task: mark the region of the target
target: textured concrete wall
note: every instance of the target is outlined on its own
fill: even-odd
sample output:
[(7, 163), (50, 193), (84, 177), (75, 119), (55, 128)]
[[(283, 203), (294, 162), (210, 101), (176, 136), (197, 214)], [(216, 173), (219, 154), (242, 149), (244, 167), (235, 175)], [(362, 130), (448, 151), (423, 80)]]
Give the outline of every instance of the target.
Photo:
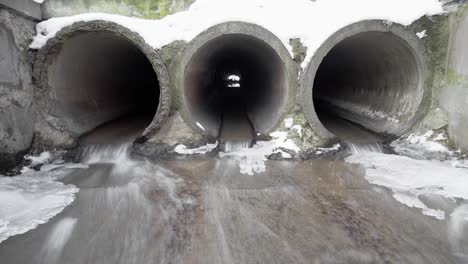
[(9, 10), (22, 15), (23, 16), (33, 20), (40, 20), (42, 17), (40, 4), (35, 2), (31, 0), (0, 0), (0, 8), (5, 8), (9, 9)]
[(468, 6), (465, 6), (462, 10), (452, 15), (452, 28), (449, 43), (448, 62), (446, 72), (446, 86), (441, 92), (441, 105), (447, 113), (449, 135), (457, 147), (468, 150), (468, 113), (467, 109), (468, 103)]
[(28, 46), (34, 33), (34, 29), (35, 23), (28, 18), (20, 15), (5, 8), (1, 8), (0, 11), (0, 171), (15, 165), (20, 160), (23, 153), (30, 147), (33, 137), (35, 114), (32, 104), (34, 90), (33, 88), (31, 74), (31, 63), (28, 53)]

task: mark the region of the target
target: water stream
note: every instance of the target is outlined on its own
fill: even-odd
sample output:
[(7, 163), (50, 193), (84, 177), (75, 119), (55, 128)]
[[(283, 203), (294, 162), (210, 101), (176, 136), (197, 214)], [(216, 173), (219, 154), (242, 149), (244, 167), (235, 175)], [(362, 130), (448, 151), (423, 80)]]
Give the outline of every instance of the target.
[[(154, 263), (459, 263), (460, 257), (453, 253), (453, 247), (457, 247), (459, 252), (466, 252), (467, 242), (461, 234), (464, 225), (452, 219), (451, 236), (447, 236), (447, 223), (422, 215), (419, 211), (396, 202), (390, 191), (370, 184), (365, 180), (363, 167), (337, 160), (279, 161), (266, 161), (266, 172), (249, 175), (241, 174), (235, 161), (228, 158), (201, 158), (186, 160), (153, 161), (131, 155), (130, 142), (126, 138), (105, 136), (115, 134), (117, 123), (93, 133), (83, 141), (87, 144), (81, 155), (81, 162), (89, 165), (88, 169), (73, 171), (61, 180), (80, 188), (75, 201), (61, 213), (48, 222), (24, 234), (11, 237), (0, 244), (1, 264), (108, 263), (137, 264)], [(348, 148), (357, 154), (363, 151), (380, 151), (379, 145), (362, 145), (349, 143)], [(247, 146), (247, 141), (230, 141), (226, 148), (235, 149)], [(466, 209), (459, 208), (456, 220), (466, 217)]]

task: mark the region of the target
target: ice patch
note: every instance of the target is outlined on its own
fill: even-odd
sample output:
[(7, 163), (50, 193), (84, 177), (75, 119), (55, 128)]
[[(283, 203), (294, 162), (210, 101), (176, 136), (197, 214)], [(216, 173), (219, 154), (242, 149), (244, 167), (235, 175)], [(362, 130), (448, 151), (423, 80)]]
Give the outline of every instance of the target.
[[(335, 0), (322, 0), (318, 1), (302, 0), (277, 1), (267, 0), (197, 0), (188, 10), (167, 16), (160, 20), (147, 20), (107, 14), (97, 13), (83, 14), (69, 17), (53, 18), (38, 24), (36, 28), (37, 33), (30, 47), (34, 49), (39, 49), (51, 38), (55, 36), (59, 30), (76, 22), (83, 21), (103, 20), (117, 23), (139, 34), (152, 47), (158, 49), (176, 40), (189, 41), (208, 28), (217, 24), (230, 21), (238, 21), (256, 24), (269, 30), (279, 38), (293, 56), (293, 50), (289, 42), (291, 38), (300, 38), (307, 51), (306, 57), (302, 64), (303, 68), (307, 65), (314, 53), (333, 33), (346, 26), (359, 21), (375, 19), (398, 23), (407, 26), (424, 15), (433, 15), (443, 13), (442, 4), (436, 0), (355, 0), (351, 1)], [(281, 13), (281, 20), (277, 15)]]
[(72, 185), (66, 185), (55, 180), (69, 173), (66, 168), (57, 169), (45, 172), (30, 172), (14, 177), (4, 177), (0, 176), (0, 243), (11, 236), (24, 233), (35, 228), (39, 225), (45, 223), (50, 219), (59, 213), (75, 199), (75, 195), (79, 189)]
[(255, 173), (260, 173), (266, 170), (265, 162), (268, 156), (275, 153), (280, 153), (283, 158), (291, 158), (292, 156), (280, 149), (285, 149), (290, 150), (297, 153), (300, 149), (291, 139), (287, 139), (287, 132), (274, 132), (269, 135), (273, 138), (271, 141), (258, 141), (253, 147), (236, 151), (230, 152), (220, 152), (219, 154), (221, 158), (228, 157), (233, 159), (239, 162), (240, 172), (243, 174), (252, 175)]
[(417, 159), (437, 159), (442, 160), (451, 157), (455, 154), (442, 144), (436, 141), (444, 140), (448, 137), (444, 133), (440, 133), (434, 137), (434, 131), (430, 130), (423, 134), (418, 134), (412, 133), (406, 136), (402, 137), (397, 140), (393, 141), (390, 145), (396, 153)]
[(216, 143), (211, 144), (207, 144), (207, 145), (192, 149), (188, 149), (185, 145), (181, 144), (177, 145), (174, 149), (175, 152), (179, 154), (189, 155), (198, 154), (205, 154), (212, 151), (213, 150), (218, 146), (218, 141), (214, 142)]
[(362, 164), (366, 169), (366, 179), (372, 184), (387, 187), (393, 191), (395, 199), (409, 206), (422, 209), (424, 214), (433, 216), (439, 219), (443, 219), (444, 213), (439, 210), (428, 208), (419, 198), (419, 196), (426, 195), (439, 195), (448, 198), (457, 198), (468, 199), (468, 170), (459, 168), (454, 168), (450, 164), (438, 161), (418, 160), (403, 156), (392, 155), (380, 153), (367, 152), (365, 153), (355, 154), (345, 159), (349, 163)]

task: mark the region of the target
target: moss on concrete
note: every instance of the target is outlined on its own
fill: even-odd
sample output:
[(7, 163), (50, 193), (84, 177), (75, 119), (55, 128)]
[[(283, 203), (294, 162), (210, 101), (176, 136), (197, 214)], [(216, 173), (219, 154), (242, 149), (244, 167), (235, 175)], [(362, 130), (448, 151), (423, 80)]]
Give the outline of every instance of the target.
[(460, 85), (466, 87), (468, 87), (468, 76), (457, 72), (456, 70), (448, 68), (446, 75), (446, 83), (449, 85)]
[(150, 19), (159, 19), (173, 13), (184, 10), (190, 6), (195, 0), (47, 0), (43, 5), (43, 13), (46, 18), (58, 16), (72, 15), (87, 12), (101, 12), (124, 15), (129, 16), (133, 16)]
[(293, 50), (294, 56), (294, 61), (300, 64), (304, 61), (305, 58), (307, 53), (307, 49), (302, 43), (300, 39), (301, 38), (293, 38), (295, 39), (290, 39), (290, 44)]

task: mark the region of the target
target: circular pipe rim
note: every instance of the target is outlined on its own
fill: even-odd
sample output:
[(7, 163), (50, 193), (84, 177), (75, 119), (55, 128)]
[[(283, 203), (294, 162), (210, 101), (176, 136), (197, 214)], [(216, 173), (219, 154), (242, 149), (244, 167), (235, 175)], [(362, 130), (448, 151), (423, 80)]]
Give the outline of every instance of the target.
[(363, 20), (344, 27), (334, 33), (324, 41), (311, 58), (302, 74), (300, 82), (300, 87), (302, 98), (302, 106), (304, 114), (309, 123), (321, 139), (326, 140), (333, 140), (338, 138), (324, 126), (320, 120), (316, 112), (313, 98), (314, 82), (317, 71), (326, 55), (339, 43), (347, 38), (360, 33), (373, 32), (381, 32), (390, 33), (401, 40), (409, 49), (413, 55), (417, 65), (419, 81), (417, 88), (423, 91), (420, 104), (414, 116), (411, 120), (405, 121), (408, 125), (395, 136), (401, 136), (414, 126), (423, 116), (426, 113), (429, 106), (428, 100), (431, 96), (431, 92), (426, 86), (427, 79), (426, 58), (422, 41), (410, 30), (402, 25), (394, 23), (388, 24), (388, 22), (380, 20)]
[(276, 35), (264, 27), (251, 23), (239, 21), (230, 21), (215, 25), (205, 30), (190, 41), (183, 52), (181, 60), (181, 66), (180, 70), (176, 72), (177, 76), (176, 90), (177, 94), (181, 95), (178, 99), (177, 103), (179, 111), (183, 119), (188, 126), (195, 131), (201, 134), (207, 133), (195, 124), (197, 123), (192, 119), (188, 111), (187, 103), (185, 97), (185, 73), (192, 57), (194, 56), (197, 51), (210, 41), (220, 36), (232, 34), (244, 34), (258, 39), (264, 42), (273, 49), (284, 64), (287, 84), (287, 97), (284, 104), (279, 111), (279, 116), (274, 125), (267, 132), (273, 131), (280, 123), (294, 103), (297, 87), (297, 68), (288, 50)]
[[(34, 84), (38, 87), (41, 94), (40, 99), (41, 99), (40, 106), (48, 113), (48, 109), (47, 105), (48, 99), (47, 93), (51, 88), (48, 82), (48, 67), (55, 55), (59, 53), (64, 43), (69, 39), (84, 33), (95, 32), (108, 32), (124, 39), (139, 49), (145, 56), (151, 64), (156, 75), (159, 85), (159, 94), (157, 110), (151, 122), (142, 133), (135, 141), (141, 143), (145, 142), (159, 130), (168, 117), (170, 112), (172, 95), (170, 79), (167, 69), (158, 51), (147, 44), (143, 38), (137, 33), (123, 26), (116, 23), (102, 20), (96, 20), (92, 21), (80, 21), (63, 28), (52, 38), (37, 52), (33, 65), (33, 78)], [(63, 130), (62, 126), (55, 129)]]

